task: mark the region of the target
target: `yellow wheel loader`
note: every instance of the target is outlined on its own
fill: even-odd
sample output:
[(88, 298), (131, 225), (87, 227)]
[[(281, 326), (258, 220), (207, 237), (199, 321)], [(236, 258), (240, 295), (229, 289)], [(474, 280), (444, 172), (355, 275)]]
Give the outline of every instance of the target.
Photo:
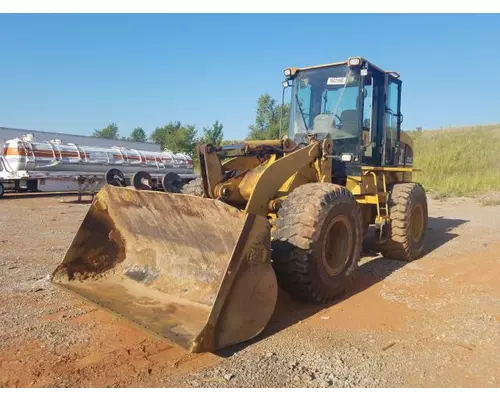
[(386, 257), (410, 261), (422, 255), (427, 225), (427, 204), (424, 189), (412, 180), (412, 146), (408, 136), (401, 133), (401, 82), (397, 73), (384, 71), (361, 57), (353, 57), (343, 62), (304, 68), (286, 68), (283, 86), (291, 89), (291, 108), (288, 134), (277, 140), (247, 141), (240, 144), (220, 147), (205, 143), (197, 148), (202, 178), (185, 186), (184, 193), (166, 193), (107, 185), (96, 196), (64, 259), (52, 274), (52, 282), (89, 300), (153, 333), (195, 352), (213, 351), (253, 338), (265, 328), (274, 311), (279, 286), (294, 298), (307, 302), (325, 303), (342, 294), (348, 287), (360, 257), (364, 235), (370, 225), (374, 225), (380, 252)]

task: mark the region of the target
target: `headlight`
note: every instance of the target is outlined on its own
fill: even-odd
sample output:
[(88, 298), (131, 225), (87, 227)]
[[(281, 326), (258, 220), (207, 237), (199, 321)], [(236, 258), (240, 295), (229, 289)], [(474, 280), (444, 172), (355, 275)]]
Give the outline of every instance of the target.
[(286, 69), (284, 70), (284, 74), (286, 77), (290, 77), (292, 74), (292, 70), (290, 69)]
[(355, 58), (349, 58), (348, 61), (348, 65), (351, 66), (357, 66), (361, 65), (361, 58), (357, 57), (353, 57)]
[(353, 159), (353, 154), (345, 153), (347, 154), (342, 154), (341, 157), (341, 161), (346, 162), (351, 162)]
[(290, 86), (288, 81), (286, 80), (282, 82), (283, 89), (284, 88), (286, 88)]

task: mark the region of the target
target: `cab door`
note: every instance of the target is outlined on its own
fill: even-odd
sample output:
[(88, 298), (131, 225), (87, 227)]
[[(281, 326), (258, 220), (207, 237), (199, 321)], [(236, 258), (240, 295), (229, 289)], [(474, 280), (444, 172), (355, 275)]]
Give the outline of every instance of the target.
[(393, 166), (398, 163), (399, 155), (399, 149), (400, 131), (402, 119), (401, 110), (401, 81), (390, 74), (386, 74), (386, 90), (385, 119), (385, 136), (383, 152), (384, 166)]

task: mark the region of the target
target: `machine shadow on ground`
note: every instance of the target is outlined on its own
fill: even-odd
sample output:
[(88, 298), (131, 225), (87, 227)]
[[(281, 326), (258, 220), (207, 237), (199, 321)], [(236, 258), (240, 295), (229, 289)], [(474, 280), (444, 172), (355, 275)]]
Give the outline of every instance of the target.
[[(223, 349), (216, 353), (220, 357), (228, 357), (265, 338), (273, 335), (295, 324), (316, 314), (326, 308), (331, 307), (367, 289), (373, 285), (384, 280), (394, 272), (408, 264), (407, 262), (387, 259), (383, 257), (378, 253), (373, 251), (373, 244), (374, 232), (368, 231), (366, 237), (360, 266), (355, 274), (351, 288), (341, 297), (334, 301), (327, 304), (319, 305), (301, 303), (292, 299), (280, 289), (275, 311), (269, 323), (262, 333), (252, 340), (237, 344), (229, 348)], [(470, 221), (459, 219), (451, 219), (440, 217), (429, 217), (427, 243), (424, 252), (424, 257), (459, 235), (450, 231), (455, 228)], [(371, 258), (368, 262), (365, 258)]]

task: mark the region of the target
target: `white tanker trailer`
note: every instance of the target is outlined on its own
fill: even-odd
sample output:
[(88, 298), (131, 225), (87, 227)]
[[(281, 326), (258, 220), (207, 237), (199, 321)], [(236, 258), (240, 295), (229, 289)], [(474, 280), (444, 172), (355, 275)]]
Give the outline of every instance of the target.
[(0, 198), (6, 189), (35, 191), (42, 190), (51, 183), (65, 181), (72, 183), (65, 189), (82, 191), (82, 185), (86, 185), (84, 189), (90, 185), (92, 194), (104, 182), (120, 186), (132, 185), (143, 188), (145, 184), (153, 189), (162, 189), (166, 191), (178, 191), (184, 183), (196, 178), (192, 158), (185, 154), (169, 152), (170, 151), (159, 152), (136, 150), (123, 147), (102, 147), (78, 145), (73, 143), (66, 143), (59, 140), (44, 141), (37, 142), (32, 135), (25, 135), (20, 138), (7, 140), (0, 149)]

